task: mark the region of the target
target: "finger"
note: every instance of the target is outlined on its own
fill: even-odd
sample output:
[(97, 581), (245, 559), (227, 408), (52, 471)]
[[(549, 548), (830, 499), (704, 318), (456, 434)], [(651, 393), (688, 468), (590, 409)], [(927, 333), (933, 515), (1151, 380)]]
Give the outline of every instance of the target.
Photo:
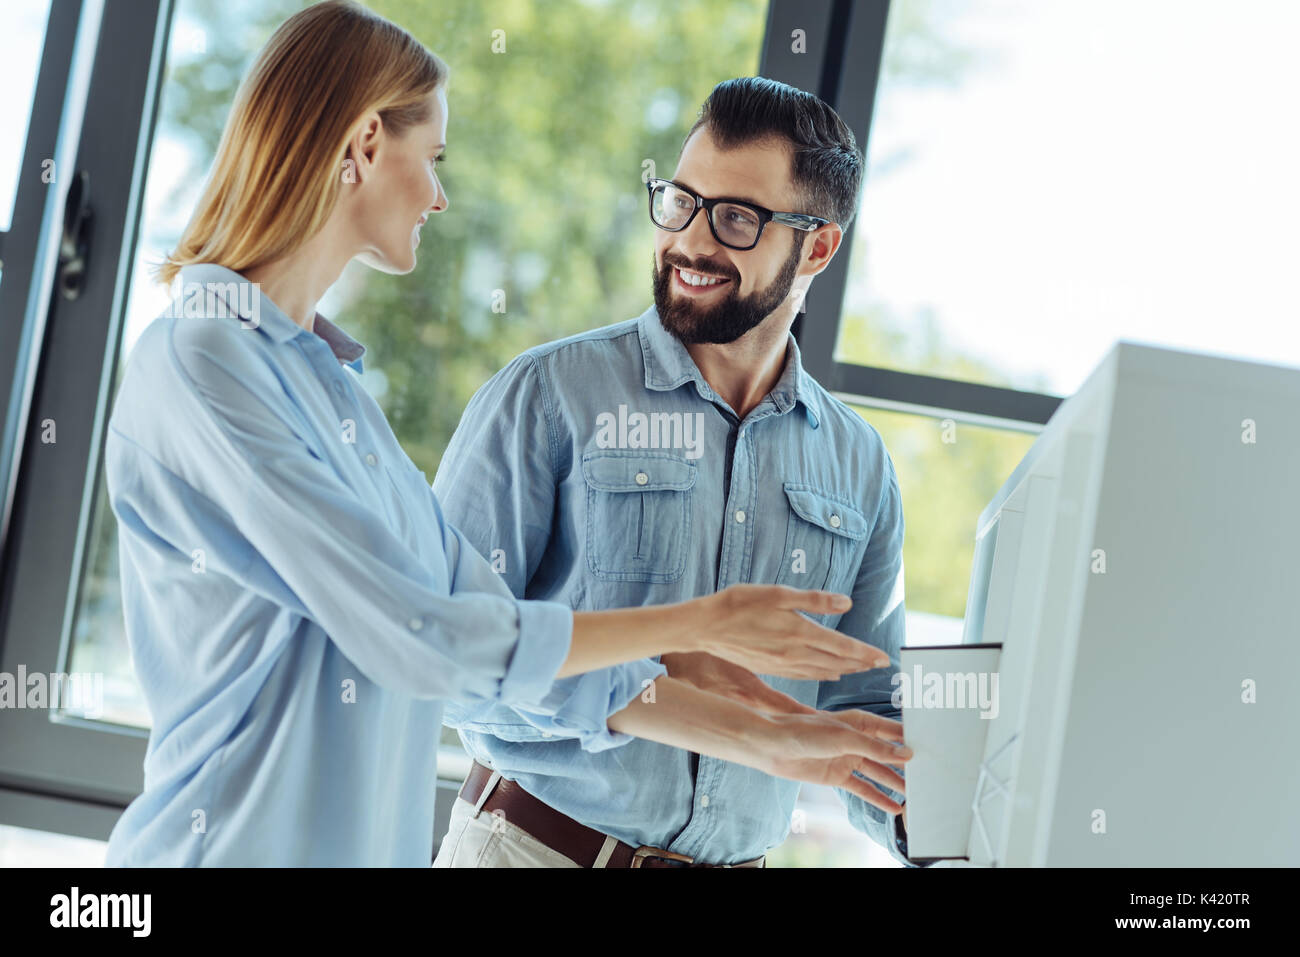
[(854, 647), (833, 651), (824, 648), (819, 637), (811, 643), (802, 646), (801, 653), (802, 659), (815, 663), (820, 667), (837, 669), (843, 674), (855, 674), (874, 669), (877, 654), (884, 654), (871, 646), (848, 638)]
[(805, 659), (793, 661), (786, 659), (762, 662), (754, 662), (747, 658), (746, 660), (738, 660), (734, 662), (759, 673), (788, 678), (826, 680), (837, 680), (848, 672), (843, 666), (830, 663), (814, 664)]
[[(867, 731), (869, 738), (875, 742), (875, 749), (869, 757), (874, 761), (900, 768), (914, 757), (914, 751), (901, 742), (896, 743), (889, 740), (879, 738)], [(859, 716), (844, 712), (830, 712), (831, 716), (858, 730), (862, 730), (859, 724)]]
[(801, 610), (816, 614), (829, 614), (842, 613), (852, 607), (852, 599), (846, 595), (827, 591), (798, 589), (790, 586), (773, 585), (763, 586), (764, 592), (759, 598), (771, 603), (774, 607), (791, 610)]
[(853, 638), (800, 616), (799, 620), (800, 636), (807, 645), (821, 649), (826, 653), (840, 657), (857, 666), (855, 670), (860, 671), (891, 666), (890, 656), (883, 650), (859, 640)]
[(828, 712), (857, 728), (878, 738), (896, 742), (904, 742), (904, 730), (901, 722), (881, 716), (860, 708), (851, 708), (838, 711)]
[(869, 759), (873, 762), (888, 763), (900, 767), (914, 756), (912, 750), (904, 744), (891, 742), (880, 739), (869, 733), (862, 732), (854, 728), (853, 735), (856, 740), (851, 751), (846, 748), (845, 754), (853, 754)]
[(902, 777), (882, 764), (869, 760), (863, 760), (857, 769), (859, 773), (871, 779), (875, 782), (890, 788), (895, 791), (905, 793), (905, 782)]
[(839, 786), (885, 812), (891, 814), (900, 814), (903, 806), (889, 798), (871, 784), (849, 773), (842, 781)]

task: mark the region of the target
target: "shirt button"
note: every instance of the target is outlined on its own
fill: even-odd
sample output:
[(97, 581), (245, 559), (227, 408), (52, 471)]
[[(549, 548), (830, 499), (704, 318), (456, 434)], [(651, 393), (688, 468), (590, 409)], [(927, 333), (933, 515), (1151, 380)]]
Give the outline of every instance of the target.
[(417, 631), (421, 630), (423, 626), (423, 622), (422, 618), (414, 617), (408, 621), (408, 628), (413, 631)]
[(373, 466), (377, 465), (377, 460), (376, 456), (372, 453), (368, 453), (365, 459), (368, 465)]
[(834, 528), (839, 528), (841, 524), (841, 518), (836, 514), (832, 514), (829, 519), (830, 525)]
[(744, 510), (737, 510), (735, 514), (735, 518), (738, 523), (744, 523), (746, 516)]
[(636, 484), (641, 485), (647, 484), (649, 479), (647, 473), (641, 472), (636, 473), (635, 478)]
[(701, 807), (708, 807), (710, 802), (709, 796), (706, 794), (701, 796), (700, 803)]

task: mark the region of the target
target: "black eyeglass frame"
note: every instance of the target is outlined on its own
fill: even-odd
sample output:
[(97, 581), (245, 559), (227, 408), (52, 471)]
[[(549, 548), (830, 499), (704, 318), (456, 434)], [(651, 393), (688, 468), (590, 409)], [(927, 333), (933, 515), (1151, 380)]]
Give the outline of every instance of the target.
[[(670, 180), (653, 178), (646, 181), (649, 204), (648, 211), (652, 222), (657, 228), (677, 233), (688, 228), (701, 209), (706, 210), (706, 220), (713, 236), (723, 246), (741, 251), (753, 249), (761, 239), (766, 225), (770, 222), (776, 222), (803, 231), (811, 231), (830, 224), (830, 220), (802, 213), (773, 211), (748, 202), (725, 198), (705, 199), (685, 187)], [(744, 207), (754, 212), (760, 224), (753, 243), (747, 246), (738, 246), (722, 239), (719, 235), (713, 220), (713, 208), (720, 203)], [(662, 186), (675, 188), (695, 200), (695, 207), (681, 226), (673, 228), (663, 226), (655, 219), (653, 208), (655, 190)]]

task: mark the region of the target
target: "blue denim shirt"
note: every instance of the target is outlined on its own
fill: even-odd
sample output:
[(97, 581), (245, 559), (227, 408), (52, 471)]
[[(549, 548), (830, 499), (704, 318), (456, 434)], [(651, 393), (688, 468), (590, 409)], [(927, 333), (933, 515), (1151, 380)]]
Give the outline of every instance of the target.
[(437, 749), (444, 700), (513, 703), (515, 719), (596, 749), (619, 743), (604, 723), (664, 669), (649, 660), (599, 672), (576, 688), (553, 689), (552, 680), (569, 652), (573, 612), (566, 603), (517, 600), (479, 553), (444, 518), (425, 476), (404, 453), (377, 403), (359, 383), (364, 347), (319, 314), (311, 332), (298, 325), (238, 274), (218, 265), (183, 267), (181, 297), (143, 332), (130, 357), (108, 426), (105, 465), (110, 504), (119, 524), (120, 573), (126, 629), (138, 678), (152, 716), (142, 792), (120, 817), (107, 844), (109, 865), (431, 865)]
[[(531, 349), (513, 360), (475, 393), (445, 454), (433, 485), (448, 517), (489, 560), (516, 596), (563, 602), (578, 610), (665, 604), (709, 594), (734, 583), (775, 583), (851, 594), (851, 611), (816, 620), (886, 651), (896, 665), (904, 634), (903, 517), (896, 475), (882, 439), (858, 414), (831, 396), (803, 370), (794, 336), (789, 336), (784, 371), (773, 390), (742, 420), (708, 385), (684, 346), (664, 330), (653, 307), (638, 318)], [(449, 705), (445, 721), (459, 730), (467, 750), (546, 803), (586, 825), (632, 844), (657, 846), (712, 863), (733, 863), (763, 855), (789, 833), (799, 783), (641, 739), (612, 750), (591, 754), (538, 728), (508, 707), (490, 703)], [(896, 719), (889, 668), (828, 681), (764, 677), (772, 686), (821, 709), (863, 708)], [(894, 817), (839, 789), (852, 824), (905, 860), (894, 844)], [(590, 675), (564, 679), (559, 686), (599, 680)]]

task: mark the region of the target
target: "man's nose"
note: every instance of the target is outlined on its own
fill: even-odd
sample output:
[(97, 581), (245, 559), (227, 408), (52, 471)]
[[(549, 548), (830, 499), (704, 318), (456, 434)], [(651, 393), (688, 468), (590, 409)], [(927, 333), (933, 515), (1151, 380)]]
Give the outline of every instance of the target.
[(722, 248), (711, 231), (706, 210), (701, 207), (696, 214), (689, 226), (677, 234), (678, 238), (677, 245), (682, 254), (693, 261), (701, 257), (707, 257), (719, 253)]

